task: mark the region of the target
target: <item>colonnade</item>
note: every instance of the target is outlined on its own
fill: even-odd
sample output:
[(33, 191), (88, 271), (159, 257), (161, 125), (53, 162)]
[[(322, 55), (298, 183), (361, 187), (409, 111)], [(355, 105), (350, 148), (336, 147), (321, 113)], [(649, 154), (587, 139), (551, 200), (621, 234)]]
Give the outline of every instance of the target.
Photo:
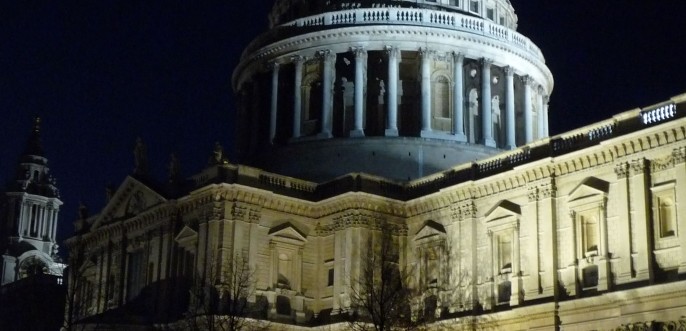
[(54, 242), (56, 237), (58, 211), (57, 209), (28, 201), (26, 201), (21, 204), (19, 219), (19, 226), (18, 231), (20, 236), (33, 237), (39, 239), (46, 238)]
[[(478, 59), (481, 73), (480, 77), (471, 76), (475, 79), (480, 78), (479, 104), (481, 136), (479, 140), (470, 142), (492, 147), (511, 149), (517, 147), (518, 134), (520, 145), (548, 135), (547, 103), (548, 99), (544, 87), (538, 84), (529, 76), (520, 76), (522, 88), (522, 132), (517, 133), (515, 105), (515, 69), (510, 66), (502, 68), (505, 74), (505, 122), (504, 137), (499, 144), (494, 137), (494, 127), (491, 85), (496, 83), (492, 72), (493, 60), (486, 58)], [(446, 57), (452, 64), (451, 99), (451, 109), (452, 123), (451, 132), (446, 132), (432, 128), (432, 67), (437, 55), (433, 50), (422, 48), (418, 50), (420, 61), (418, 78), (420, 82), (421, 110), (421, 137), (444, 139), (467, 142), (468, 140), (465, 130), (465, 81), (464, 77), (465, 55), (458, 52), (448, 53)], [(320, 116), (321, 122), (320, 129), (315, 138), (323, 139), (332, 137), (334, 84), (336, 79), (336, 62), (338, 54), (329, 50), (321, 50), (316, 52), (315, 58), (321, 62), (322, 103)], [(402, 51), (396, 46), (386, 46), (383, 50), (387, 64), (387, 82), (384, 87), (387, 95), (385, 109), (385, 136), (398, 136), (398, 103), (399, 65)], [(349, 133), (349, 137), (364, 137), (365, 98), (368, 51), (361, 47), (352, 47), (351, 52), (354, 57), (354, 113), (353, 126)], [(303, 87), (303, 64), (310, 59), (296, 54), (288, 59), (294, 64), (293, 115), (291, 139), (297, 139), (302, 137)], [(271, 78), (271, 95), (269, 127), (269, 141), (273, 143), (277, 132), (279, 105), (279, 77), (283, 59), (270, 62)], [(537, 113), (536, 133), (534, 131), (534, 106)]]

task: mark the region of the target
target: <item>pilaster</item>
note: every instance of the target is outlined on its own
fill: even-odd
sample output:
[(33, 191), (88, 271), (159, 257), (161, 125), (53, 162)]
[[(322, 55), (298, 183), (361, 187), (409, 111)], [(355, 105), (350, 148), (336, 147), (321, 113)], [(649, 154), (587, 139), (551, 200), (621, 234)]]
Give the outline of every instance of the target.
[(646, 165), (647, 160), (643, 159), (637, 159), (630, 162), (629, 167), (630, 172), (629, 176), (629, 206), (631, 228), (636, 230), (632, 231), (636, 236), (635, 241), (635, 247), (632, 247), (632, 256), (636, 280), (648, 280), (653, 283), (654, 278), (652, 250), (653, 244), (652, 233), (650, 225), (649, 180), (647, 173), (649, 169)]

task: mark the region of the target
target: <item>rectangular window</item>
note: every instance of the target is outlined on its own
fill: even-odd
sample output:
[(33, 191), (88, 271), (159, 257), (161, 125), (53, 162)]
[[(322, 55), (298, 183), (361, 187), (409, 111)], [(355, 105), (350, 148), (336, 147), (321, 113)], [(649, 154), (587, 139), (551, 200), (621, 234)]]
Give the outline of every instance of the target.
[(505, 18), (501, 16), (499, 19), (499, 24), (501, 25), (505, 25)]
[(598, 228), (599, 224), (596, 216), (589, 213), (581, 216), (581, 220), (583, 235), (583, 242), (584, 252), (586, 256), (598, 255), (598, 249), (599, 241)]
[(470, 0), (470, 11), (478, 13), (479, 11), (479, 2), (477, 1), (472, 0), (471, 2)]
[(494, 20), (494, 9), (490, 8), (488, 8), (487, 11), (486, 15), (488, 19), (493, 20)]
[(328, 277), (327, 286), (333, 286), (334, 284), (334, 269), (332, 268), (331, 267), (328, 271)]
[(459, 6), (459, 0), (450, 0), (449, 3), (449, 5), (454, 6)]
[(499, 264), (501, 268), (501, 272), (506, 273), (511, 272), (512, 268), (512, 237), (508, 234), (503, 234), (498, 237)]

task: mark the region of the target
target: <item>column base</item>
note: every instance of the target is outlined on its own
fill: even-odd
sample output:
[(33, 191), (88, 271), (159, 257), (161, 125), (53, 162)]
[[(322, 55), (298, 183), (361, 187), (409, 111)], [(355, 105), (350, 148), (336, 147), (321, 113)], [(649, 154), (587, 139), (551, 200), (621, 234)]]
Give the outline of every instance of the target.
[(454, 133), (455, 141), (464, 142), (468, 141), (467, 140), (467, 138), (465, 134), (463, 133)]
[(492, 138), (486, 138), (481, 141), (482, 144), (488, 147), (496, 147), (496, 143), (494, 139)]
[(354, 138), (365, 137), (364, 130), (362, 129), (354, 129), (349, 132), (349, 137)]
[(391, 136), (395, 137), (399, 136), (397, 128), (395, 129), (386, 129), (385, 132), (385, 136)]
[(516, 149), (517, 148), (516, 145), (506, 145), (505, 149), (510, 150)]
[(323, 131), (319, 133), (318, 133), (316, 137), (320, 139), (326, 139), (331, 138), (333, 137), (331, 133), (332, 132), (327, 131)]

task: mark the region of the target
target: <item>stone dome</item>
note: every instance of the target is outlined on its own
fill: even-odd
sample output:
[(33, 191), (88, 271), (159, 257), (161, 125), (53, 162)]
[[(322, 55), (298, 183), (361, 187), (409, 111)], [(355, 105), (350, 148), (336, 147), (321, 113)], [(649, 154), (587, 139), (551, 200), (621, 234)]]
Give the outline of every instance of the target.
[(270, 14), (271, 28), (248, 45), (232, 77), (232, 84), (238, 100), (236, 125), (238, 161), (278, 173), (311, 180), (324, 181), (352, 172), (364, 172), (398, 180), (411, 180), (523, 145), (548, 135), (548, 100), (553, 88), (553, 79), (540, 50), (531, 40), (515, 31), (517, 19), (509, 0), (365, 0), (351, 1), (277, 0)]

